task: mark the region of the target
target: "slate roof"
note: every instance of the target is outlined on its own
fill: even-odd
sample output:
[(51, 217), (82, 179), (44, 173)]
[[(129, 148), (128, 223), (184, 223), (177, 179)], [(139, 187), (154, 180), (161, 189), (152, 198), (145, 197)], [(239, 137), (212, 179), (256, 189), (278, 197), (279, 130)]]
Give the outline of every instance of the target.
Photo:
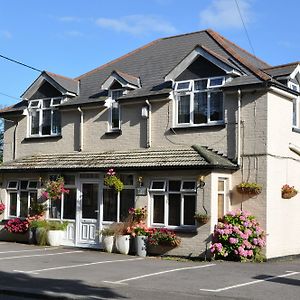
[(3, 163), (0, 167), (0, 171), (4, 172), (6, 171), (51, 170), (104, 170), (108, 168), (127, 169), (158, 169), (162, 168), (166, 169), (181, 168), (179, 169), (190, 168), (207, 168), (234, 169), (238, 167), (227, 158), (213, 151), (199, 145), (195, 145), (191, 147), (167, 148), (145, 149), (122, 151), (110, 151), (94, 153), (81, 152), (61, 154), (43, 154), (26, 157), (9, 162)]
[(265, 68), (264, 71), (271, 76), (276, 78), (290, 75), (300, 63), (300, 62), (295, 62), (291, 63), (282, 65), (275, 66), (273, 67)]

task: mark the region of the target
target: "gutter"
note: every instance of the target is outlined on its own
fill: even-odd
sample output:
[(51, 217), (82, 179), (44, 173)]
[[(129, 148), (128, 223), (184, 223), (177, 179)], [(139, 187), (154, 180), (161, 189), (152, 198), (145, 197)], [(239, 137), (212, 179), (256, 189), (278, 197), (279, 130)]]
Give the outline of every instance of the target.
[(145, 101), (148, 106), (149, 115), (148, 118), (147, 135), (147, 148), (150, 148), (152, 143), (152, 106), (149, 101), (148, 99)]
[(80, 132), (79, 130), (80, 141), (79, 150), (78, 150), (79, 152), (83, 151), (83, 112), (79, 106), (78, 108), (77, 108), (80, 113)]

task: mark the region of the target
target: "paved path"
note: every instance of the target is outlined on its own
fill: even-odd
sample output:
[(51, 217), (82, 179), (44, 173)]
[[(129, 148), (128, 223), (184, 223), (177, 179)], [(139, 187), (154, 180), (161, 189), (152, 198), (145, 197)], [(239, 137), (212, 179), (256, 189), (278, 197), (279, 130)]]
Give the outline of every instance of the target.
[(143, 258), (113, 254), (109, 254), (98, 251), (61, 247), (39, 247), (35, 246), (0, 242), (0, 299), (8, 299), (13, 296), (44, 299), (48, 298), (57, 299), (128, 299), (159, 300), (170, 299), (174, 300), (191, 299), (278, 299), (300, 300), (300, 259), (275, 261), (261, 264), (222, 262), (180, 262), (172, 260), (163, 260), (156, 258)]

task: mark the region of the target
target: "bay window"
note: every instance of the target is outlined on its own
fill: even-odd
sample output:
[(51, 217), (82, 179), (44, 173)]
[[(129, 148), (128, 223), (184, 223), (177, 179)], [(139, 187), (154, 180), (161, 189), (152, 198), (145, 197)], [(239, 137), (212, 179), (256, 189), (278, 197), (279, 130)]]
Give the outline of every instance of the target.
[(37, 195), (38, 181), (30, 180), (17, 180), (9, 181), (7, 185), (8, 203), (8, 217), (27, 217), (29, 212), (29, 208), (30, 208), (32, 204), (37, 202)]
[(62, 97), (56, 98), (50, 98), (35, 100), (31, 100), (28, 107), (29, 113), (29, 136), (53, 136), (61, 134), (61, 120), (60, 113), (57, 106), (61, 103)]
[(194, 217), (196, 206), (196, 181), (192, 180), (153, 180), (150, 187), (151, 197), (151, 225), (154, 226), (180, 227), (195, 226), (195, 221)]
[(210, 78), (195, 80), (176, 82), (175, 89), (176, 100), (175, 101), (176, 107), (175, 126), (179, 127), (194, 126), (198, 126), (208, 124), (218, 124), (223, 123), (223, 93), (218, 88), (222, 86), (225, 82), (225, 77), (213, 77), (215, 78)]

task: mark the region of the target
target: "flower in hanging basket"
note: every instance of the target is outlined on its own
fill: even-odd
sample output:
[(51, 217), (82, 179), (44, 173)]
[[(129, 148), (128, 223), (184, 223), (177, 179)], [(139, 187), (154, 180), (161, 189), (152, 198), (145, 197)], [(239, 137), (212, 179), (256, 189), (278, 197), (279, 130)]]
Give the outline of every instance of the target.
[(295, 186), (290, 186), (287, 184), (286, 184), (282, 186), (281, 190), (282, 198), (285, 199), (289, 199), (297, 195), (298, 191), (293, 187)]
[(65, 193), (69, 194), (69, 190), (64, 188), (64, 181), (63, 177), (59, 177), (55, 180), (50, 180), (46, 182), (45, 186), (45, 190), (42, 194), (42, 195), (44, 198), (54, 200), (61, 199), (62, 194)]
[(116, 174), (116, 173), (113, 168), (109, 169), (104, 178), (104, 184), (109, 187), (114, 189), (115, 191), (119, 192), (123, 190), (124, 186), (123, 182), (122, 182)]
[(236, 186), (238, 192), (243, 194), (256, 195), (260, 194), (262, 190), (262, 185), (260, 185), (254, 182), (242, 182)]
[(199, 213), (195, 213), (194, 217), (196, 221), (200, 224), (205, 224), (209, 222), (210, 218), (211, 217), (207, 214)]
[(0, 203), (0, 214), (2, 214), (3, 213), (5, 209), (5, 205), (2, 203)]

